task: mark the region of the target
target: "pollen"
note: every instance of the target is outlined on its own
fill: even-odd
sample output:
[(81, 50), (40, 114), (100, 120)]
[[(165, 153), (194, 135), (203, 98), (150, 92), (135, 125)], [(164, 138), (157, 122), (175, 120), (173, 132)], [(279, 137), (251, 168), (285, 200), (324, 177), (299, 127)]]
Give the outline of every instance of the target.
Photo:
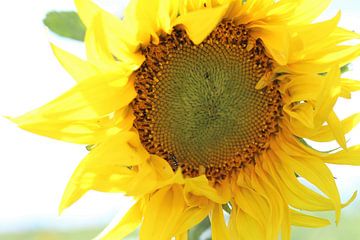
[(162, 34), (158, 43), (152, 43), (141, 49), (146, 59), (142, 65), (135, 73), (135, 88), (138, 95), (132, 103), (133, 112), (135, 116), (134, 127), (138, 130), (141, 142), (148, 151), (167, 160), (175, 172), (179, 167), (185, 176), (195, 177), (204, 173), (210, 181), (220, 182), (250, 164), (256, 164), (256, 157), (268, 148), (270, 138), (279, 131), (279, 120), (282, 115), (282, 101), (279, 89), (279, 85), (276, 79), (269, 79), (263, 88), (257, 89), (258, 82), (273, 73), (273, 60), (266, 55), (262, 42), (251, 37), (247, 28), (243, 25), (236, 25), (233, 21), (223, 20), (203, 42), (198, 45), (194, 44), (181, 26), (176, 26), (170, 34)]

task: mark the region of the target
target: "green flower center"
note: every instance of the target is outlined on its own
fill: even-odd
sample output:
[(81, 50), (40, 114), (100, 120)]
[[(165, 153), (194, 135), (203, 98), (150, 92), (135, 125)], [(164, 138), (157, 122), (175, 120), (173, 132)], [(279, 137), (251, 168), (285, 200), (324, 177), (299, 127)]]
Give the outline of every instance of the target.
[(143, 52), (147, 59), (136, 74), (135, 87), (139, 95), (132, 104), (136, 118), (134, 125), (138, 131), (142, 142), (149, 152), (163, 157), (168, 160), (174, 170), (180, 166), (185, 175), (194, 176), (204, 173), (211, 179), (219, 181), (227, 177), (232, 172), (255, 161), (255, 156), (267, 148), (270, 136), (277, 131), (281, 105), (280, 95), (277, 90), (277, 84), (273, 82), (261, 90), (255, 88), (260, 79), (271, 69), (272, 61), (264, 55), (264, 50), (261, 44), (255, 42), (252, 47), (245, 28), (228, 22), (222, 22), (204, 42), (199, 45), (194, 45), (183, 30), (175, 29), (172, 34), (163, 36), (158, 44), (150, 44)]

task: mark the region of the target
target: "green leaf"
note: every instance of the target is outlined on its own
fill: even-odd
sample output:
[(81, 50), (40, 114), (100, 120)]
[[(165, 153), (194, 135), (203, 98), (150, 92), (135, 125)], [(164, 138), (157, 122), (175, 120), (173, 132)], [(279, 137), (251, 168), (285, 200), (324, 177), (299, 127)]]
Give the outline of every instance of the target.
[(84, 25), (81, 21), (77, 13), (73, 11), (62, 11), (60, 12), (54, 11), (48, 13), (43, 21), (44, 24), (53, 32), (61, 36), (81, 41), (84, 41), (85, 31), (86, 30)]
[(347, 72), (350, 71), (349, 64), (347, 64), (343, 66), (340, 68), (342, 74)]
[(225, 204), (222, 205), (223, 210), (229, 214), (231, 214), (232, 208), (231, 209), (231, 204), (229, 203)]
[(202, 233), (206, 231), (206, 230), (210, 228), (210, 221), (208, 217), (206, 217), (203, 221), (189, 231), (188, 238), (190, 240), (199, 240)]
[(91, 145), (87, 145), (86, 148), (87, 151), (91, 151), (95, 146), (95, 144), (89, 144)]

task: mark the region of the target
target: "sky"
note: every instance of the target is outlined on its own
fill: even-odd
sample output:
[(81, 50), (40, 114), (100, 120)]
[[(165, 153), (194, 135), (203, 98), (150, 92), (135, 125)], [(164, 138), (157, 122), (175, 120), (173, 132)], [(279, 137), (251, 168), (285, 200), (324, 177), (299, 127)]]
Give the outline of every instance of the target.
[[(39, 136), (20, 130), (4, 118), (0, 118), (0, 232), (41, 227), (65, 228), (101, 224), (109, 220), (117, 214), (124, 214), (126, 210), (132, 203), (131, 199), (118, 194), (106, 194), (91, 192), (59, 217), (57, 211), (63, 190), (74, 169), (87, 152), (82, 145), (69, 144)], [(72, 41), (60, 38), (49, 32), (42, 24), (42, 20), (49, 10), (65, 10), (74, 9), (73, 1), (69, 0), (12, 0), (1, 4), (0, 23), (1, 34), (0, 43), (0, 66), (1, 71), (0, 104), (0, 115), (15, 116), (42, 105), (73, 86), (74, 82), (71, 78), (61, 67), (53, 55), (49, 43), (49, 40), (64, 48), (83, 57), (84, 49), (80, 42)], [(354, 0), (336, 0), (332, 6), (322, 18), (334, 16), (338, 9), (342, 9), (342, 16), (341, 25), (353, 30), (360, 32), (360, 4)], [(344, 197), (349, 195), (356, 190), (360, 190), (360, 169), (348, 167), (332, 167)], [(335, 108), (342, 118), (360, 110), (360, 94), (355, 94), (351, 102), (340, 101)], [(101, 5), (118, 15), (127, 1), (121, 0), (102, 0)], [(347, 77), (360, 79), (360, 61), (356, 61), (351, 67), (352, 71), (347, 73)], [(351, 135), (347, 136), (350, 144), (360, 143), (360, 127), (357, 127)], [(327, 148), (333, 145), (318, 145)]]

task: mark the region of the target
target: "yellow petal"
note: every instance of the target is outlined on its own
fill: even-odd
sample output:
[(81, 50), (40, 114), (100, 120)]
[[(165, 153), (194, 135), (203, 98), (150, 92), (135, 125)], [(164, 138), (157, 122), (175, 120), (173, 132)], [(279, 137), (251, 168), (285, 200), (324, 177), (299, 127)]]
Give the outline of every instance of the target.
[(293, 170), (282, 164), (278, 162), (277, 156), (270, 151), (262, 160), (264, 160), (264, 167), (274, 179), (289, 204), (293, 207), (300, 209), (311, 211), (328, 211), (333, 209), (333, 205), (330, 199), (308, 188), (299, 182), (298, 178), (294, 174)]
[(290, 214), (291, 225), (292, 224), (296, 226), (309, 227), (313, 228), (322, 227), (329, 225), (331, 223), (326, 219), (320, 218), (304, 214), (301, 213), (291, 209)]
[(228, 18), (233, 19), (238, 23), (243, 24), (247, 24), (254, 21), (259, 20), (265, 17), (268, 10), (274, 3), (273, 1), (265, 0), (247, 0), (246, 2), (244, 1), (233, 1), (229, 10), (229, 11), (226, 16)]
[(212, 206), (212, 204), (207, 204), (206, 206), (198, 207), (188, 207), (184, 212), (179, 220), (178, 225), (176, 231), (180, 233), (185, 232), (192, 228), (198, 224), (205, 218), (206, 218), (210, 211)]
[(133, 205), (121, 220), (117, 219), (114, 220), (112, 224), (108, 225), (106, 228), (101, 234), (95, 238), (97, 239), (106, 240), (121, 239), (125, 237), (136, 229), (140, 224), (142, 220), (143, 215), (142, 208), (142, 201), (138, 201), (137, 203)]
[(122, 132), (110, 138), (106, 141), (92, 149), (88, 155), (84, 158), (75, 171), (70, 179), (65, 191), (59, 208), (62, 210), (68, 207), (80, 198), (85, 193), (89, 190), (94, 190), (108, 192), (125, 192), (128, 186), (128, 182), (132, 179), (135, 174), (128, 166), (135, 165), (145, 160), (148, 156), (146, 151), (139, 145), (134, 145), (134, 139), (137, 139), (137, 135), (132, 132)]
[(324, 43), (327, 45), (325, 46), (334, 46), (338, 45), (338, 44), (349, 40), (353, 40), (360, 39), (360, 34), (356, 32), (352, 31), (339, 27), (337, 27), (328, 38)]
[(132, 196), (141, 197), (147, 194), (153, 193), (159, 189), (167, 187), (176, 184), (180, 185), (184, 184), (184, 179), (182, 175), (181, 171), (173, 172), (170, 166), (167, 161), (159, 157), (152, 155), (146, 161), (141, 164), (137, 166), (136, 175), (132, 181), (127, 184), (126, 189), (127, 194)]
[(152, 155), (151, 158), (151, 163), (150, 161), (151, 166), (157, 174), (160, 180), (166, 180), (171, 178), (174, 176), (174, 172), (171, 167), (169, 163), (164, 159), (156, 155)]
[(323, 158), (325, 162), (334, 164), (353, 165), (360, 165), (360, 145), (356, 145), (356, 146), (349, 147), (348, 149), (344, 150), (334, 153), (324, 156)]
[(266, 16), (270, 19), (269, 22), (288, 22), (288, 18), (293, 16), (295, 10), (299, 7), (299, 1), (287, 0), (283, 0), (281, 1), (273, 2), (273, 4), (268, 10), (266, 14)]
[(291, 121), (293, 125), (300, 124), (306, 127), (311, 129), (314, 128), (314, 110), (312, 104), (308, 103), (301, 103), (303, 104), (289, 105), (285, 105), (284, 110), (292, 119), (289, 121)]
[(202, 175), (194, 178), (186, 178), (185, 181), (185, 192), (189, 192), (197, 196), (204, 196), (211, 200), (212, 201), (217, 203), (224, 204), (228, 202), (230, 200), (225, 196), (223, 196), (218, 193), (215, 188), (211, 186), (208, 180), (205, 176), (206, 175)]
[(282, 221), (281, 232), (281, 239), (284, 240), (290, 240), (291, 238), (291, 226), (289, 210), (288, 206), (286, 206), (284, 211), (285, 213)]
[(210, 0), (189, 0), (185, 1), (180, 1), (179, 10), (180, 15), (184, 15), (190, 12), (195, 11), (208, 7), (213, 7), (212, 5), (212, 1)]
[(54, 53), (58, 60), (62, 65), (69, 73), (73, 78), (74, 80), (78, 81), (78, 82), (91, 77), (95, 76), (98, 72), (97, 68), (95, 66), (88, 62), (81, 59), (76, 56), (71, 54), (64, 50), (63, 50), (52, 44), (51, 45), (52, 49)]
[(188, 236), (187, 232), (183, 232), (185, 233), (180, 234), (176, 236), (175, 235), (175, 240), (188, 240)]
[[(295, 124), (291, 124), (292, 131), (299, 137), (308, 138), (314, 141), (322, 142), (326, 142), (330, 141), (335, 140), (335, 137), (333, 132), (331, 128), (327, 125), (321, 126), (315, 129), (312, 129), (301, 127), (300, 126)], [(348, 133), (355, 127), (359, 124), (360, 120), (360, 113), (356, 113), (345, 119), (341, 121), (340, 127), (342, 128), (342, 132), (346, 134), (347, 133)]]
[(111, 136), (116, 134), (120, 131), (128, 130), (133, 126), (134, 115), (125, 108), (118, 111), (111, 115), (92, 119), (80, 120), (72, 120), (50, 119), (39, 116), (32, 116), (28, 119), (21, 118), (15, 118), (7, 117), (12, 121), (19, 125), (22, 128), (28, 131), (41, 135), (68, 142), (80, 144), (96, 144)]
[[(310, 156), (306, 155), (302, 157), (301, 154), (299, 157), (299, 150), (293, 150), (284, 144), (280, 146), (274, 141), (272, 143), (272, 147), (277, 155), (279, 160), (284, 164), (290, 167), (294, 173), (296, 173), (303, 177), (316, 186), (320, 190), (330, 198), (333, 204), (334, 208), (336, 212), (336, 222), (339, 222), (340, 216), (341, 205), (339, 193), (333, 176), (331, 172), (328, 167), (324, 164), (322, 160), (314, 156)], [(297, 157), (292, 157), (291, 154), (293, 154)], [(284, 150), (281, 149), (283, 146)]]
[(93, 20), (93, 19), (102, 9), (92, 1), (90, 0), (75, 0), (75, 4), (77, 9), (77, 11), (82, 21), (86, 27), (89, 27), (91, 24)]
[[(119, 167), (113, 164), (99, 164), (99, 166), (95, 166), (95, 168), (83, 168), (83, 165), (79, 165), (79, 166), (75, 171), (68, 184), (64, 192), (59, 208), (60, 213), (65, 209), (69, 207), (78, 200), (88, 191), (92, 189), (97, 191), (108, 192), (123, 192), (124, 186), (133, 178), (133, 174), (128, 168), (124, 167)], [(87, 157), (83, 161), (88, 159), (91, 157)], [(108, 170), (112, 168), (114, 169), (112, 171)]]
[(229, 224), (228, 222), (230, 237), (230, 239), (240, 239), (240, 232), (239, 234), (238, 229), (239, 223), (238, 225), (237, 220), (236, 213), (238, 212), (237, 207), (233, 202), (232, 204), (232, 210), (230, 215)]
[[(299, 32), (299, 35), (302, 41), (304, 46), (306, 46), (305, 51), (308, 51), (307, 47), (308, 48), (312, 49), (312, 44), (320, 43), (319, 42), (319, 41), (323, 41), (325, 39), (337, 28), (337, 23), (338, 25), (341, 15), (339, 11), (338, 13), (335, 17), (330, 20), (324, 21), (323, 22), (296, 27), (296, 31)], [(316, 32), (317, 34), (315, 35), (312, 33)]]
[[(268, 239), (276, 239), (279, 234), (283, 224), (286, 222), (286, 216), (288, 213), (288, 204), (284, 201), (283, 197), (279, 191), (276, 186), (273, 185), (273, 180), (269, 178), (267, 174), (264, 170), (262, 166), (256, 165), (254, 168), (255, 172), (251, 175), (250, 182), (250, 186), (266, 200), (269, 207), (268, 213), (269, 213), (267, 224), (272, 226), (271, 228), (267, 228), (267, 230), (265, 233)], [(258, 206), (260, 206), (266, 209), (265, 205), (263, 204)], [(252, 224), (254, 228), (257, 225)]]
[(360, 45), (355, 45), (353, 46), (339, 46), (339, 48), (338, 49), (334, 48), (335, 50), (331, 52), (320, 58), (319, 59), (318, 61), (314, 61), (315, 64), (319, 63), (320, 64), (330, 64), (334, 62), (339, 66), (343, 66), (347, 64), (360, 55)]
[(180, 186), (173, 185), (175, 186), (163, 188), (158, 191), (151, 196), (148, 203), (146, 204), (146, 208), (144, 214), (144, 220), (140, 230), (140, 239), (156, 240), (161, 239), (170, 239), (176, 234), (175, 231), (177, 227), (177, 224), (183, 213), (185, 206), (185, 200), (183, 195), (183, 191)]
[(270, 209), (269, 204), (260, 194), (251, 189), (246, 188), (242, 187), (238, 187), (234, 192), (234, 199), (239, 209), (240, 209), (254, 221), (255, 220), (258, 225), (259, 228), (266, 229), (266, 226), (269, 219), (269, 213), (268, 213)]
[(339, 85), (340, 75), (340, 71), (339, 67), (335, 66), (327, 73), (324, 87), (322, 88), (315, 107), (316, 111), (315, 116), (315, 120), (318, 126), (322, 126), (323, 122), (327, 120), (341, 92), (341, 89)]
[(349, 63), (360, 55), (360, 45), (356, 45), (354, 46), (331, 46), (325, 51), (322, 52), (323, 48), (317, 48), (322, 50), (321, 54), (313, 54), (313, 59), (304, 59), (298, 62), (292, 63), (287, 66), (291, 69), (291, 71), (303, 73), (319, 73), (328, 72), (335, 64), (338, 66), (343, 66)]
[(105, 137), (116, 134), (119, 130), (128, 128), (132, 124), (133, 118), (132, 114), (128, 110), (127, 105), (133, 98), (136, 94), (132, 82), (127, 83), (127, 78), (117, 76), (112, 74), (98, 76), (82, 81), (76, 86), (56, 99), (41, 107), (19, 117), (9, 119), (24, 129), (35, 133), (53, 138), (76, 143), (95, 144)]
[[(314, 42), (310, 45), (306, 45), (306, 48), (300, 48), (302, 52), (294, 51), (292, 57), (298, 60), (312, 60), (321, 59), (325, 56), (330, 53), (345, 51), (350, 47), (343, 43), (350, 40), (360, 39), (360, 35), (354, 32), (350, 31), (337, 27), (336, 26), (328, 36), (324, 36), (316, 42)], [(324, 30), (318, 29), (313, 29), (314, 32), (319, 32), (324, 34)], [(342, 66), (342, 63), (336, 63), (341, 66)], [(326, 26), (329, 28), (331, 26)]]
[(261, 227), (258, 222), (257, 222), (250, 216), (241, 210), (238, 210), (236, 214), (239, 235), (242, 236), (238, 239), (248, 240), (259, 239), (272, 239), (268, 237), (266, 237), (266, 233), (270, 231), (270, 229), (274, 227), (270, 224), (266, 229), (262, 228)]
[(102, 28), (104, 29), (105, 39), (107, 41), (107, 45), (112, 54), (119, 60), (128, 63), (130, 69), (135, 70), (141, 65), (145, 58), (138, 50), (141, 42), (136, 37), (137, 33), (131, 24), (127, 24), (119, 19), (115, 16), (102, 10), (101, 15)]
[(351, 92), (359, 91), (360, 89), (360, 81), (356, 80), (348, 79), (342, 79), (341, 78), (340, 83), (344, 96), (350, 98), (351, 96)]
[(188, 13), (189, 14), (182, 15), (177, 18), (174, 25), (182, 24), (190, 38), (195, 44), (201, 43), (222, 20), (229, 6), (230, 5), (227, 4), (213, 8), (206, 8)]
[(266, 49), (274, 60), (275, 60), (277, 64), (281, 65), (285, 65), (288, 63), (289, 53), (289, 37), (288, 30), (284, 26), (268, 25), (266, 23), (262, 24), (257, 23), (249, 26), (252, 30), (251, 35), (262, 40), (264, 44)]
[(109, 163), (113, 163), (119, 166), (131, 166), (138, 165), (144, 160), (149, 158), (149, 154), (142, 146), (139, 139), (137, 134), (134, 132), (122, 132), (109, 138), (104, 142), (91, 151), (92, 157), (95, 159), (101, 159), (101, 161), (108, 161)]
[(96, 119), (83, 121), (63, 121), (51, 120), (51, 122), (44, 118), (40, 118), (33, 122), (24, 124), (17, 119), (9, 119), (18, 124), (22, 128), (26, 130), (43, 136), (50, 137), (56, 139), (73, 143), (82, 144), (95, 144), (112, 135), (117, 133), (120, 129), (114, 126), (112, 127), (102, 125), (97, 122), (100, 120)]
[(343, 149), (345, 149), (347, 148), (346, 144), (345, 133), (342, 131), (343, 127), (341, 126), (341, 122), (333, 111), (331, 111), (327, 121), (331, 129), (334, 134), (336, 140)]
[(274, 74), (272, 71), (267, 71), (260, 79), (258, 82), (255, 87), (257, 90), (262, 89), (270, 84)]
[(314, 101), (318, 100), (319, 96), (319, 89), (323, 87), (324, 81), (326, 81), (326, 77), (316, 74), (295, 75), (295, 74), (291, 77), (290, 81), (282, 86), (282, 91), (286, 93), (289, 97), (289, 103), (294, 103), (303, 101), (307, 101), (311, 100)]
[(158, 186), (158, 182), (154, 173), (151, 169), (145, 169), (147, 170), (142, 170), (135, 174), (131, 181), (130, 180), (124, 188), (124, 192), (125, 192), (130, 196), (143, 197), (147, 194), (151, 193), (159, 189)]
[[(93, 24), (94, 18), (99, 15), (101, 19), (96, 20), (100, 26), (101, 30), (104, 31), (105, 38), (98, 37), (94, 40), (106, 42), (109, 51), (120, 60), (130, 64), (132, 69), (136, 69), (140, 66), (144, 59), (142, 55), (135, 52), (137, 51), (141, 41), (135, 36), (138, 34), (138, 29), (134, 27), (132, 22), (130, 21), (125, 24), (119, 19), (111, 14), (107, 12), (102, 9), (91, 0), (76, 0), (75, 2), (81, 19), (87, 27), (87, 28), (91, 28)], [(86, 35), (90, 35), (87, 32)], [(104, 44), (101, 46), (105, 46)]]
[(215, 205), (211, 213), (211, 221), (212, 235), (212, 239), (217, 240), (228, 240), (230, 239), (230, 235), (227, 227), (225, 221), (222, 206), (221, 204), (215, 204)]
[(316, 18), (328, 7), (331, 2), (331, 0), (320, 0), (316, 2), (316, 4), (311, 0), (300, 0), (295, 12), (292, 14), (292, 18), (289, 22), (289, 24), (293, 25), (311, 23)]
[(104, 75), (99, 75), (80, 82), (80, 83), (59, 97), (43, 106), (24, 115), (15, 120), (21, 125), (25, 125), (33, 122), (40, 118), (46, 118), (49, 122), (51, 119), (62, 120), (80, 120), (97, 118), (111, 113), (129, 104), (136, 95), (132, 81), (128, 81), (128, 76), (115, 74), (108, 74)]
[[(340, 12), (334, 18), (327, 21), (322, 22), (309, 25), (294, 27), (292, 30), (296, 32), (298, 39), (294, 38), (296, 41), (292, 42), (292, 47), (293, 51), (291, 52), (290, 61), (291, 63), (299, 61), (320, 59), (323, 56), (331, 52), (337, 51), (341, 50), (339, 44), (345, 41), (355, 39), (360, 37), (358, 35), (344, 29), (337, 27), (340, 17)], [(311, 37), (313, 32), (317, 32), (316, 36)]]
[(107, 43), (102, 21), (100, 13), (93, 17), (93, 19), (86, 32), (85, 38), (85, 42), (87, 57), (90, 62), (95, 65), (101, 70), (105, 72), (110, 71), (116, 72), (118, 68), (121, 72), (123, 66), (120, 62), (116, 61), (109, 49)]
[(172, 25), (173, 19), (177, 16), (178, 12), (178, 1), (158, 0), (149, 1), (147, 0), (137, 0), (129, 2), (131, 3), (126, 10), (124, 19), (127, 23), (131, 23), (133, 27), (137, 29), (137, 38), (143, 45), (147, 45), (151, 40), (156, 43), (158, 42), (158, 33), (163, 32), (170, 33), (172, 29)]

